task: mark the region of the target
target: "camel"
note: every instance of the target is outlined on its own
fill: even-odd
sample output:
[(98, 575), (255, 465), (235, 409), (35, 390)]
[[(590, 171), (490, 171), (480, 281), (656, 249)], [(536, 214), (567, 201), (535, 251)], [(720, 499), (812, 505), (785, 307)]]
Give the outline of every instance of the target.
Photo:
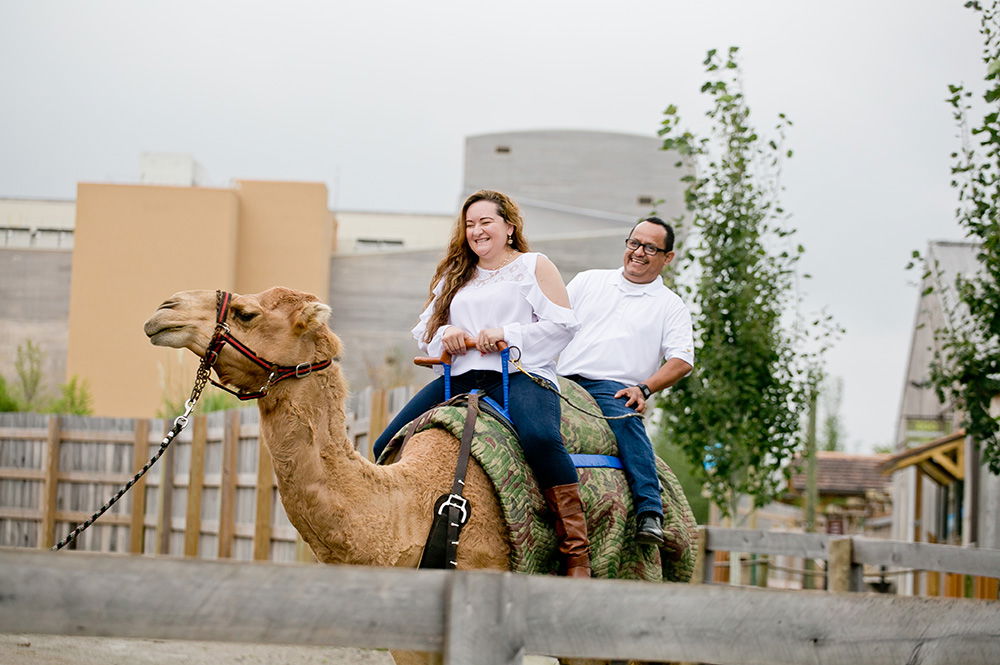
[[(379, 566), (417, 567), (431, 523), (431, 506), (451, 485), (459, 441), (439, 428), (422, 431), (411, 438), (397, 463), (378, 467), (357, 453), (346, 434), (344, 405), (348, 387), (336, 361), (327, 369), (271, 385), (266, 396), (259, 399), (261, 441), (268, 447), (273, 463), (280, 497), (289, 519), (321, 563)], [(262, 358), (278, 365), (292, 366), (338, 358), (342, 352), (341, 342), (328, 326), (331, 309), (311, 295), (276, 286), (255, 295), (233, 295), (227, 322), (232, 335)], [(509, 570), (510, 547), (497, 498), (485, 473), (474, 459), (470, 461), (464, 493), (475, 507), (463, 531), (457, 561), (459, 569)], [(162, 303), (143, 328), (153, 345), (188, 349), (203, 358), (216, 327), (216, 291), (198, 290), (178, 292)], [(250, 393), (266, 383), (268, 372), (229, 346), (225, 346), (220, 353), (214, 369), (227, 385)], [(435, 662), (436, 655), (393, 652), (397, 663)]]

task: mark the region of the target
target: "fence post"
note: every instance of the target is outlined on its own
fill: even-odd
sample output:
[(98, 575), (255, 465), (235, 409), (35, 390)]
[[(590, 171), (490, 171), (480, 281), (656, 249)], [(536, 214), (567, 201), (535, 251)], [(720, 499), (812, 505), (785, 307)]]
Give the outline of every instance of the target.
[[(144, 476), (133, 487), (130, 491), (131, 508), (130, 525), (130, 552), (134, 554), (141, 554), (144, 550), (146, 499), (146, 481)], [(136, 419), (133, 446), (133, 471), (137, 473), (144, 466), (148, 456), (150, 423), (148, 419)]]
[(860, 590), (856, 579), (862, 566), (856, 566), (852, 563), (853, 551), (853, 540), (849, 537), (835, 537), (828, 542), (828, 559), (827, 563), (828, 591), (841, 593)]
[(388, 395), (386, 389), (376, 388), (371, 391), (371, 400), (369, 412), (369, 416), (366, 457), (370, 460), (374, 461), (374, 445), (375, 441), (388, 424)]
[(237, 475), (237, 464), (238, 444), (240, 433), (240, 414), (238, 410), (232, 410), (226, 413), (223, 441), (223, 450), (220, 486), (220, 508), (218, 532), (218, 558), (223, 559), (231, 558), (233, 541), (235, 533), (235, 510)]
[(160, 459), (160, 478), (156, 528), (155, 549), (155, 554), (169, 554), (172, 528), (172, 508), (174, 489), (174, 447), (168, 447)]
[(48, 416), (48, 426), (45, 453), (45, 473), (44, 492), (42, 504), (42, 519), (40, 525), (41, 532), (38, 539), (43, 549), (50, 549), (55, 543), (55, 518), (58, 493), (58, 487), (60, 444), (60, 424), (58, 415), (53, 414)]
[(193, 418), (191, 449), (187, 493), (185, 524), (184, 557), (197, 557), (199, 553), (201, 526), (202, 497), (204, 481), (205, 451), (207, 442), (207, 415), (198, 415)]
[(701, 573), (699, 576), (697, 568), (693, 579), (706, 584), (710, 584), (714, 581), (715, 559), (715, 552), (711, 549), (709, 541), (709, 532), (707, 526), (698, 526), (698, 545), (699, 549), (697, 566), (701, 565)]
[(443, 665), (464, 665), (472, 662), (481, 665), (521, 665), (524, 658), (524, 638), (525, 620), (523, 607), (526, 596), (524, 590), (526, 578), (509, 573), (479, 572), (451, 576), (446, 585)]
[(254, 531), (253, 554), (253, 560), (270, 560), (270, 549), (272, 529), (272, 508), (274, 479), (273, 464), (268, 450), (263, 440), (263, 432), (258, 438), (258, 462), (256, 488), (256, 505)]

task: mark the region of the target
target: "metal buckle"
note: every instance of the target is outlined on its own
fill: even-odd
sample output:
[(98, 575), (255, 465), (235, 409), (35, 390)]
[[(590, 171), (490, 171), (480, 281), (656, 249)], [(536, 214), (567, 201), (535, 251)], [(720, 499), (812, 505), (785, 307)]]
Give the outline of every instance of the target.
[[(296, 378), (302, 378), (309, 375), (312, 371), (311, 363), (307, 362), (304, 362), (296, 365), (294, 374)], [(303, 367), (305, 371), (301, 371)]]
[(443, 515), (446, 508), (451, 507), (457, 508), (460, 512), (459, 524), (464, 525), (468, 519), (468, 512), (467, 510), (468, 500), (462, 496), (455, 494), (450, 494), (443, 503), (442, 502), (438, 509), (438, 514)]
[(272, 371), (268, 377), (265, 383), (258, 391), (261, 396), (266, 396), (273, 381), (275, 377), (275, 372)]

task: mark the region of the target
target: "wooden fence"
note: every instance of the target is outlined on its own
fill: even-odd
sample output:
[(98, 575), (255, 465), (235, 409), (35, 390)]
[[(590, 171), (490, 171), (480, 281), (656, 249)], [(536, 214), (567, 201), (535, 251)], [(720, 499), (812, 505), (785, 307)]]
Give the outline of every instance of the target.
[[(717, 553), (726, 552), (733, 556), (748, 555), (785, 556), (825, 562), (826, 587), (832, 591), (860, 591), (865, 589), (864, 578), (866, 568), (879, 571), (878, 575), (919, 574), (956, 578), (969, 577), (968, 583), (953, 582), (945, 587), (945, 596), (997, 600), (1000, 581), (1000, 550), (921, 543), (913, 543), (852, 536), (838, 536), (810, 533), (789, 533), (701, 526), (699, 562), (695, 577), (707, 583), (728, 581), (726, 563), (718, 561)], [(741, 559), (740, 566), (767, 566), (769, 559)], [(758, 576), (766, 587), (766, 574)]]
[(994, 665), (1000, 661), (1000, 603), (960, 599), (926, 598), (600, 580), (584, 580), (480, 571), (435, 571), (221, 561), (0, 549), (0, 632), (410, 649), (443, 653), (444, 665), (520, 665), (524, 653), (565, 657), (675, 661), (743, 665), (854, 665), (943, 664)]
[[(82, 534), (74, 545), (78, 550), (181, 555), (190, 557), (286, 561), (313, 559), (289, 522), (278, 497), (267, 448), (259, 445), (259, 414), (256, 407), (195, 416), (158, 462), (110, 511)], [(0, 412), (0, 546), (49, 548), (94, 512), (130, 478), (158, 447), (173, 420), (100, 418)], [(410, 395), (409, 387), (387, 391), (364, 390), (353, 398), (347, 421), (348, 433), (361, 453), (370, 456), (370, 428), (379, 432)]]

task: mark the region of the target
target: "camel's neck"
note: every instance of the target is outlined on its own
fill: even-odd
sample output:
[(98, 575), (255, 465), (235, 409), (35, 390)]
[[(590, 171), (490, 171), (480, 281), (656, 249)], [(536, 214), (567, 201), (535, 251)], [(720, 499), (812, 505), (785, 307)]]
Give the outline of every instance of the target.
[(261, 418), (261, 436), (272, 457), (280, 495), (289, 518), (317, 554), (321, 556), (320, 549), (336, 549), (337, 544), (329, 542), (330, 526), (348, 519), (359, 498), (340, 489), (356, 486), (349, 479), (365, 475), (365, 468), (374, 466), (355, 451), (346, 434), (344, 405), (347, 391), (339, 367), (335, 366), (304, 379), (291, 379), (273, 388), (271, 394), (259, 403)]
[(261, 431), (266, 433), (265, 441), (272, 456), (279, 479), (283, 471), (300, 471), (296, 468), (286, 469), (286, 466), (314, 468), (318, 474), (321, 466), (312, 464), (327, 454), (336, 451), (345, 453), (352, 450), (346, 435), (344, 403), (346, 399), (346, 388), (339, 368), (333, 367), (303, 379), (290, 379), (272, 388), (270, 395), (259, 402), (261, 417)]

